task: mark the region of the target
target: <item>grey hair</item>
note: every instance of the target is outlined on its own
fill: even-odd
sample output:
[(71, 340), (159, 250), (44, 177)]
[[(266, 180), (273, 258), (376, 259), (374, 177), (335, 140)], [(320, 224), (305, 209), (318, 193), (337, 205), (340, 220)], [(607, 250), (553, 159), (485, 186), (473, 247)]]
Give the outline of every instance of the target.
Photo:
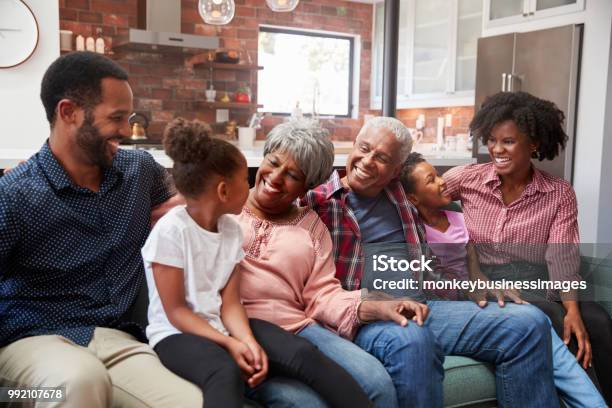
[(268, 133), (264, 147), (264, 156), (277, 151), (290, 154), (305, 176), (305, 188), (310, 189), (317, 186), (327, 180), (333, 170), (334, 154), (334, 147), (329, 136), (329, 132), (313, 120), (301, 119), (282, 123), (276, 126)]
[(366, 122), (357, 135), (357, 139), (364, 135), (370, 128), (383, 128), (389, 130), (394, 134), (401, 145), (400, 152), (400, 162), (403, 163), (407, 158), (411, 151), (413, 143), (413, 140), (407, 127), (402, 122), (395, 118), (391, 117), (374, 117)]

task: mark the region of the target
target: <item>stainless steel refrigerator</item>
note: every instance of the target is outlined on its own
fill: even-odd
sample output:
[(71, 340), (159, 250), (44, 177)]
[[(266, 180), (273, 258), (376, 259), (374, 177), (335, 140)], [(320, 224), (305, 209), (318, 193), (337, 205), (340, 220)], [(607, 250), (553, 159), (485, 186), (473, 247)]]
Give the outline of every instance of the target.
[[(538, 168), (552, 174), (572, 182), (576, 113), (582, 31), (582, 25), (572, 25), (549, 29), (522, 33), (514, 33), (478, 39), (475, 103), (476, 112), (487, 97), (501, 91), (523, 91), (555, 103), (565, 113), (565, 130), (569, 137), (566, 147), (554, 161), (534, 161)], [(479, 162), (490, 161), (487, 149), (475, 140), (473, 153)]]

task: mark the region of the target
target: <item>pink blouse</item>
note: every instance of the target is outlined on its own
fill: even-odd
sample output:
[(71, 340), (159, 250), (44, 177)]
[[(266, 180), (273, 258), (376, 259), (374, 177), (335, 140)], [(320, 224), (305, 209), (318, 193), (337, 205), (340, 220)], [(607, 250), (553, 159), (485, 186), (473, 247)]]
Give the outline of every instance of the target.
[(464, 280), (468, 279), (467, 268), (467, 254), (466, 245), (469, 241), (469, 236), (462, 213), (451, 211), (444, 211), (449, 223), (448, 228), (444, 233), (424, 223), (427, 241), (433, 253), (435, 254), (443, 268), (452, 270), (459, 278)]
[(249, 317), (261, 319), (274, 323), (291, 332), (297, 332), (307, 326), (316, 322), (328, 328), (345, 338), (352, 339), (358, 329), (357, 308), (361, 298), (360, 291), (345, 291), (335, 277), (335, 266), (332, 254), (332, 242), (329, 232), (314, 210), (304, 208), (298, 218), (286, 223), (278, 223), (260, 219), (245, 207), (237, 219), (243, 229), (245, 258), (240, 264), (241, 281), (240, 286), (241, 297)]

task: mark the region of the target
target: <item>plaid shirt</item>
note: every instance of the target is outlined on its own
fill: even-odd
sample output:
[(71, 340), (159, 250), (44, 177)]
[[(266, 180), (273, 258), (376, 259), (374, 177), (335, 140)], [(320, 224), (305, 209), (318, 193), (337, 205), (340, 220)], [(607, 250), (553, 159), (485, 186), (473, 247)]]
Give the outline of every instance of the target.
[[(308, 192), (302, 200), (300, 205), (307, 205), (316, 211), (331, 233), (333, 245), (333, 253), (336, 265), (336, 276), (346, 290), (355, 290), (360, 289), (362, 275), (364, 270), (364, 258), (362, 238), (358, 223), (352, 210), (347, 204), (349, 189), (343, 186), (339, 172), (334, 171), (327, 182)], [(399, 180), (393, 180), (384, 190), (392, 204), (396, 207), (401, 220), (406, 242), (409, 246), (410, 253), (417, 259), (422, 253), (429, 256), (429, 249), (426, 245), (424, 226), (418, 216), (418, 211), (407, 198)], [(448, 271), (440, 271), (443, 273), (429, 272), (423, 278), (430, 280), (452, 279), (454, 275)], [(456, 298), (456, 293), (447, 291), (439, 291), (434, 294), (439, 297)]]
[(504, 203), (500, 187), (501, 181), (492, 163), (466, 165), (453, 168), (444, 174), (448, 192), (454, 200), (461, 200), (466, 224), (471, 241), (475, 243), (481, 264), (504, 264), (521, 261), (539, 264), (547, 264), (551, 281), (579, 281), (580, 254), (577, 215), (578, 210), (575, 192), (568, 182), (539, 170), (534, 165), (532, 180), (521, 195), (508, 205)]

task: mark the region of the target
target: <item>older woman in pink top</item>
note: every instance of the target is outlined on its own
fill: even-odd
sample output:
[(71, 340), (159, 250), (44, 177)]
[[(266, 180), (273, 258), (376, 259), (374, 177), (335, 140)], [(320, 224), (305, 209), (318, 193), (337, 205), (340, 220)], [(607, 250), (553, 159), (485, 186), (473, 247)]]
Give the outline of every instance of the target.
[[(552, 103), (522, 92), (495, 94), (487, 99), (470, 124), (471, 132), (487, 145), (491, 162), (453, 168), (443, 175), (451, 198), (461, 201), (470, 238), (478, 247), (481, 267), (493, 279), (523, 280), (540, 278), (568, 282), (581, 279), (578, 272), (580, 262), (576, 196), (570, 184), (537, 168), (530, 159), (553, 160), (565, 146), (567, 136), (563, 129), (564, 114)], [(585, 369), (593, 364), (608, 403), (612, 402), (612, 322), (609, 315), (595, 302), (578, 302), (576, 293), (565, 293), (557, 302), (548, 302), (539, 293), (533, 298), (527, 298), (549, 315), (557, 332), (574, 351)]]
[[(241, 298), (249, 316), (272, 322), (309, 340), (351, 374), (378, 407), (397, 407), (397, 398), (393, 382), (381, 362), (351, 342), (362, 322), (377, 320), (393, 320), (405, 326), (411, 318), (421, 325), (427, 314), (427, 307), (416, 302), (404, 300), (380, 301), (362, 301), (361, 291), (344, 291), (335, 276), (332, 239), (325, 225), (314, 211), (306, 207), (298, 207), (294, 202), (311, 188), (325, 181), (332, 171), (334, 155), (333, 146), (325, 130), (309, 122), (291, 122), (276, 126), (268, 136), (264, 150), (264, 159), (257, 173), (255, 183), (244, 208), (238, 219), (243, 229), (245, 257), (241, 264)], [(313, 394), (312, 405), (316, 406), (317, 396)]]

